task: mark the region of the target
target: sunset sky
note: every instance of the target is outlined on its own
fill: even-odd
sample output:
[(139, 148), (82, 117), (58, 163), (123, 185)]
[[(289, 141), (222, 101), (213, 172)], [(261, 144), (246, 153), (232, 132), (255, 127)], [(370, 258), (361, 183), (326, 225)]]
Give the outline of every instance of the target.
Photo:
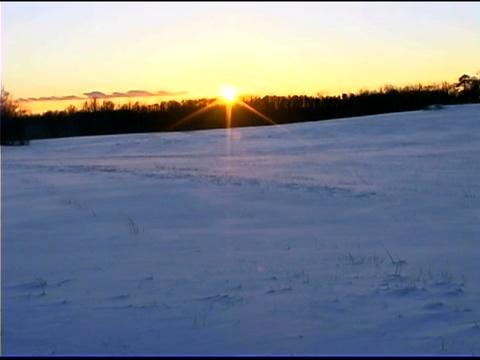
[(376, 89), (387, 84), (402, 86), (409, 84), (456, 81), (463, 73), (474, 75), (480, 72), (480, 2), (260, 2), (17, 2), (3, 2), (1, 6), (2, 84), (16, 99), (30, 99), (21, 105), (33, 112), (65, 109), (70, 103), (78, 107), (90, 96), (108, 97), (117, 104), (126, 101), (154, 102), (217, 97), (222, 85), (235, 86), (240, 94), (265, 95), (315, 95), (319, 93), (335, 95), (345, 92), (358, 92), (361, 88)]

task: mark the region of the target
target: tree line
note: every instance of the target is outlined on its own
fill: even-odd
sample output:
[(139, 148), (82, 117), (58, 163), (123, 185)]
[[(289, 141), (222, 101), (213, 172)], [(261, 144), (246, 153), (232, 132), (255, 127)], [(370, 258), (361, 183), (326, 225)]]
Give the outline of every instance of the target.
[[(31, 140), (64, 137), (152, 132), (183, 131), (222, 128), (227, 126), (225, 104), (216, 103), (216, 99), (204, 99), (178, 101), (172, 100), (150, 105), (142, 104), (138, 102), (118, 105), (109, 100), (88, 99), (79, 110), (71, 105), (62, 111), (48, 111), (42, 114), (29, 114), (17, 104), (8, 92), (2, 88), (0, 113), (2, 145), (26, 145)], [(325, 96), (321, 94), (314, 96), (299, 95), (287, 96), (253, 96), (245, 97), (232, 106), (231, 126), (236, 127), (270, 125), (322, 120), (424, 109), (432, 105), (447, 105), (471, 103), (480, 103), (480, 78), (463, 74), (455, 84), (443, 83), (428, 85), (421, 84), (398, 87), (387, 85), (375, 91), (363, 90), (358, 92), (333, 96)]]

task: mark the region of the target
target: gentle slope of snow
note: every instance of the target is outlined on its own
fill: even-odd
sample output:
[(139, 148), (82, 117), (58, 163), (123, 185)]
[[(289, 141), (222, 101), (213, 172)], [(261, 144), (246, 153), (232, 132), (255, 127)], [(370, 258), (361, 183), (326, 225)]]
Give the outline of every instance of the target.
[(434, 111), (423, 111), (289, 125), (208, 131), (57, 139), (34, 141), (27, 147), (2, 147), (2, 354), (204, 354), (291, 354), (296, 355), (367, 354), (480, 354), (480, 161), (480, 105), (465, 105)]

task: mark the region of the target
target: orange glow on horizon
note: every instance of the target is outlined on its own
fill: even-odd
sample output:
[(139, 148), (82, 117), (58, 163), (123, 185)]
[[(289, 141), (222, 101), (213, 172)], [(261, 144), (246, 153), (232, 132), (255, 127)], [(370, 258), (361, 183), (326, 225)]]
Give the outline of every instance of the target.
[[(42, 114), (49, 111), (65, 111), (68, 107), (73, 106), (78, 110), (81, 110), (85, 102), (90, 102), (93, 98), (84, 98), (86, 99), (66, 100), (33, 101), (19, 101), (18, 103), (21, 108), (27, 110), (28, 113), (33, 114)], [(141, 105), (146, 105), (161, 104), (162, 102), (175, 101), (181, 102), (183, 100), (189, 97), (184, 95), (172, 98), (143, 97), (127, 98), (97, 98), (97, 101), (100, 106), (105, 101), (109, 101), (113, 102), (116, 109), (128, 103), (133, 104), (138, 103)]]
[[(210, 91), (201, 92), (201, 91), (190, 92), (183, 94), (167, 96), (150, 96), (120, 97), (96, 98), (100, 105), (105, 101), (109, 101), (113, 102), (116, 109), (127, 103), (145, 105), (161, 104), (163, 102), (202, 99), (216, 99), (218, 104), (247, 106), (242, 100), (249, 97), (280, 96), (285, 96), (302, 95), (314, 97), (335, 96), (340, 96), (344, 93), (351, 93), (356, 95), (366, 90), (373, 92), (378, 91), (386, 84), (375, 86), (361, 86), (357, 84), (346, 87), (341, 86), (320, 88), (318, 90), (304, 91), (273, 91), (253, 89), (240, 93), (237, 88), (227, 85), (222, 86), (219, 91), (214, 89)], [(77, 110), (81, 110), (85, 102), (93, 98), (80, 98), (78, 99), (72, 99), (32, 101), (19, 101), (18, 104), (30, 114), (42, 114), (48, 111), (63, 111), (73, 105)], [(450, 81), (431, 81), (425, 80), (413, 82), (388, 82), (388, 84), (400, 89), (406, 86), (410, 86), (423, 85), (423, 86), (436, 85), (443, 83), (454, 83), (458, 79), (454, 77), (450, 77)], [(14, 100), (17, 98), (15, 92), (11, 93)], [(21, 97), (25, 99), (28, 97), (23, 95)], [(270, 119), (264, 119), (271, 123)]]

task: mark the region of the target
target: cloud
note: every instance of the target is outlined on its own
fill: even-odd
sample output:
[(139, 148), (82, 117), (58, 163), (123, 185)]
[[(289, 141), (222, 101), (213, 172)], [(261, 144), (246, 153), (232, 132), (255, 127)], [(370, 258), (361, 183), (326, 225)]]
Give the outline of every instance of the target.
[(163, 90), (158, 91), (154, 93), (148, 91), (142, 90), (130, 90), (126, 92), (114, 92), (111, 94), (106, 94), (102, 92), (98, 91), (94, 91), (82, 94), (90, 98), (98, 98), (102, 99), (119, 98), (148, 97), (159, 96), (174, 96), (181, 95), (189, 93), (185, 91), (177, 92), (171, 92)]
[(114, 92), (110, 94), (105, 93), (100, 91), (92, 91), (83, 93), (84, 97), (80, 97), (75, 95), (61, 96), (38, 97), (20, 98), (16, 101), (23, 102), (38, 102), (53, 101), (76, 100), (84, 100), (96, 98), (97, 99), (104, 99), (125, 98), (146, 97), (163, 96), (167, 97), (188, 94), (188, 91), (173, 92), (162, 90), (153, 93), (148, 91), (142, 90), (130, 90), (126, 92)]
[(175, 96), (188, 94), (188, 91), (172, 92), (170, 92), (162, 90), (160, 91), (159, 91), (154, 95), (161, 96)]
[(57, 97), (59, 96), (41, 97), (36, 97), (38, 98), (32, 97), (24, 98), (20, 98), (16, 101), (22, 102), (26, 102), (45, 101), (54, 101), (73, 100), (80, 100), (84, 99), (75, 95), (67, 95), (69, 96), (65, 96)]
[(99, 91), (91, 91), (93, 92), (83, 93), (87, 98), (101, 98), (106, 99), (112, 97), (104, 93)]

